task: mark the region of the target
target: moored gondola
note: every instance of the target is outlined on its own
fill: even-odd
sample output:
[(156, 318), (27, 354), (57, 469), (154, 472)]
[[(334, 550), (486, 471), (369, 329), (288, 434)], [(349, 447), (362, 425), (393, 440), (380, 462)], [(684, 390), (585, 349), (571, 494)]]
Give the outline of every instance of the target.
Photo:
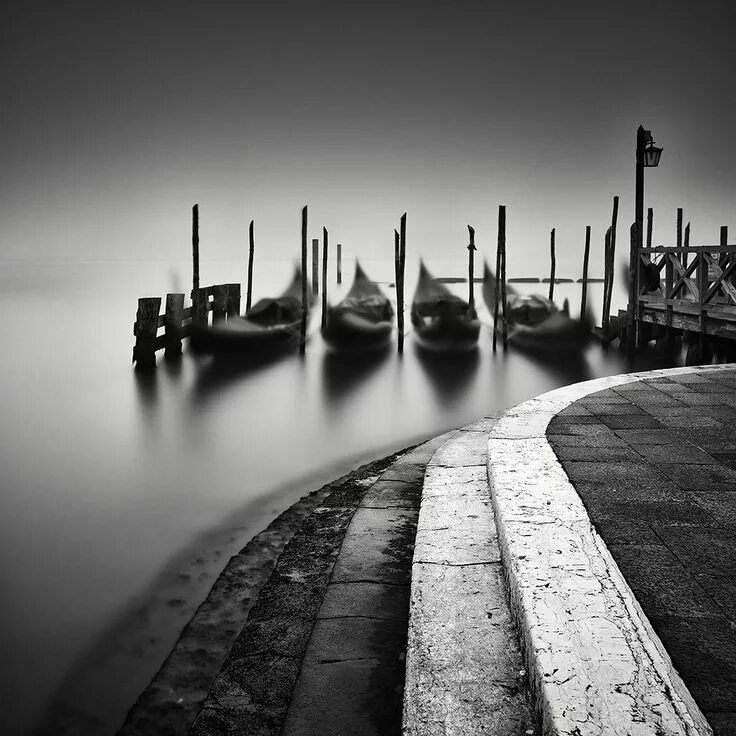
[(420, 272), (411, 310), (411, 318), (417, 342), (423, 349), (435, 351), (467, 351), (476, 348), (480, 329), (480, 324), (475, 309), (469, 305), (467, 301), (454, 294), (445, 286), (432, 277), (423, 262), (420, 262)]
[(325, 319), (322, 329), (322, 336), (333, 350), (374, 350), (385, 348), (389, 343), (393, 327), (394, 310), (388, 297), (384, 295), (379, 286), (367, 277), (360, 264), (356, 261), (355, 277), (349, 293), (336, 305), (327, 307)]
[[(542, 354), (564, 354), (582, 350), (589, 344), (591, 337), (591, 326), (585, 321), (572, 318), (569, 314), (569, 307), (566, 300), (562, 310), (551, 300), (538, 294), (526, 295), (519, 294), (511, 287), (506, 285), (506, 316), (509, 330), (508, 337), (509, 344), (523, 351)], [(488, 265), (484, 263), (483, 297), (489, 311), (493, 312), (496, 291), (495, 278)]]
[(296, 268), (291, 282), (285, 291), (278, 297), (260, 299), (244, 316), (231, 317), (224, 321), (205, 327), (192, 325), (191, 341), (192, 347), (196, 352), (258, 359), (287, 352), (297, 347), (300, 339), (302, 312), (302, 274), (300, 269)]

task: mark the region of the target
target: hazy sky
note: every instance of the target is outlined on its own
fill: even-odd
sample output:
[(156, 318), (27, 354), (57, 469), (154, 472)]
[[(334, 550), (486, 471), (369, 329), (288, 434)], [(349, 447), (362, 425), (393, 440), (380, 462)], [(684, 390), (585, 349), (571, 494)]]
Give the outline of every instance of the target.
[(647, 169), (647, 205), (655, 207), (655, 241), (673, 242), (676, 206), (683, 206), (695, 244), (718, 242), (718, 225), (729, 224), (736, 239), (736, 118), (734, 12), (729, 2), (592, 2), (325, 2), (111, 1), (78, 2), (25, 0), (5, 5), (0, 40), (1, 129), (0, 257), (29, 259), (188, 258), (191, 204), (201, 204), (203, 258), (242, 257), (249, 219), (256, 219), (259, 253), (288, 258), (299, 251), (299, 208), (310, 204), (310, 236), (326, 225), (348, 254), (392, 256), (392, 232), (402, 211), (408, 211), (410, 251), (436, 257), (467, 244), (466, 223), (474, 224), (482, 253), (490, 255), (495, 246), (497, 204), (508, 205), (509, 272), (524, 271), (524, 258), (535, 253), (546, 262), (549, 229), (557, 226), (561, 266), (579, 270), (584, 224), (592, 224), (595, 250), (600, 251), (614, 193), (621, 196), (619, 241), (626, 241), (633, 216), (634, 141), (637, 124), (645, 124), (664, 151), (659, 169)]

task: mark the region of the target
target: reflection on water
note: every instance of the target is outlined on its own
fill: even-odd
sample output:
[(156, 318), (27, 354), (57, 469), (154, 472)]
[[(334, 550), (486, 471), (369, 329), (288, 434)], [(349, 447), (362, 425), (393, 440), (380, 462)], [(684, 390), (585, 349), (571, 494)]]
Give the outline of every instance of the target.
[(440, 406), (449, 407), (455, 403), (474, 388), (474, 380), (480, 364), (480, 351), (476, 349), (466, 351), (446, 353), (424, 349), (418, 344), (414, 342), (414, 351), (417, 361), (435, 392), (436, 398)]
[(341, 351), (325, 350), (322, 359), (322, 387), (328, 410), (348, 397), (355, 391), (388, 360), (396, 348), (391, 345), (381, 349), (364, 352), (358, 351)]
[[(0, 369), (0, 488), (0, 585), (5, 594), (0, 631), (3, 733), (25, 733), (55, 689), (67, 698), (93, 697), (102, 721), (95, 733), (112, 733), (230, 556), (280, 512), (308, 492), (360, 464), (524, 400), (563, 383), (626, 370), (619, 356), (592, 347), (579, 362), (553, 365), (512, 352), (492, 354), (490, 330), (482, 329), (478, 350), (461, 358), (418, 354), (410, 334), (402, 357), (393, 346), (386, 352), (364, 357), (327, 353), (318, 333), (311, 333), (304, 358), (296, 352), (262, 364), (225, 363), (186, 352), (178, 363), (160, 359), (154, 375), (140, 375), (131, 369), (131, 327), (138, 295), (166, 292), (168, 268), (94, 265), (75, 268), (73, 278), (57, 265), (40, 275), (38, 266), (13, 276), (13, 291), (0, 293), (0, 343), (7, 347)], [(276, 292), (292, 264), (259, 264), (260, 283), (253, 297)], [(203, 283), (227, 282), (235, 269), (203, 264)], [(377, 279), (392, 279), (392, 262), (367, 264)], [(434, 268), (439, 273), (464, 273), (465, 264)], [(48, 314), (60, 325), (74, 325), (74, 330), (48, 330)], [(55, 284), (42, 301), (34, 289), (46, 282)]]

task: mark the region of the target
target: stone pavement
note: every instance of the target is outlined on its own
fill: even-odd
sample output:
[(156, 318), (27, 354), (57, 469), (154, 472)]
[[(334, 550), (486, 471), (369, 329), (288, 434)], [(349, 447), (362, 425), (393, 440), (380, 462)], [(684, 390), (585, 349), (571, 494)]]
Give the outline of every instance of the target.
[(595, 525), (691, 693), (717, 734), (736, 734), (736, 369), (674, 375), (619, 385), (584, 397), (559, 413), (548, 425), (547, 437), (582, 500)]
[[(221, 734), (384, 736), (402, 733), (402, 710), (413, 551), (426, 465), (448, 436), (440, 436), (400, 456), (374, 473), (333, 485), (332, 491), (306, 520), (279, 557), (274, 570), (262, 590), (188, 733), (198, 736)], [(473, 678), (464, 678), (477, 689), (479, 679), (510, 683), (490, 692), (483, 707), (508, 717), (496, 734), (535, 734), (520, 655), (496, 559), (494, 606), (499, 621), (506, 621), (497, 641), (504, 655)], [(431, 728), (418, 733), (446, 733), (442, 717)], [(490, 630), (500, 625), (484, 612), (482, 617)], [(456, 662), (453, 672), (458, 683), (464, 682)], [(478, 720), (479, 733), (486, 729)], [(487, 435), (477, 432), (483, 443)]]

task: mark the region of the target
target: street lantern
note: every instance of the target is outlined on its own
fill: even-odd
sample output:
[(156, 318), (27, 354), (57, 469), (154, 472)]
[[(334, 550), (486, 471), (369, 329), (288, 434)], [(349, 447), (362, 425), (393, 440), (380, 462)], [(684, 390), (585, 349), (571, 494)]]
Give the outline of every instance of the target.
[(658, 166), (661, 155), (663, 149), (654, 145), (654, 141), (650, 139), (643, 151), (643, 165), (646, 167), (654, 167)]

